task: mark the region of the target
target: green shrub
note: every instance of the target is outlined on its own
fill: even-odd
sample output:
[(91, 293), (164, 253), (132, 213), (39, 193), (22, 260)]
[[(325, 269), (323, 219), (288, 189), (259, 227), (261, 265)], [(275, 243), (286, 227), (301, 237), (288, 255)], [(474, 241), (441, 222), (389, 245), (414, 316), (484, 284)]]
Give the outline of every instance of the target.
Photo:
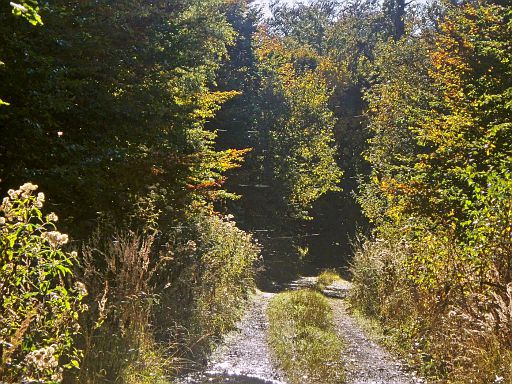
[(81, 304), (82, 299), (87, 293), (84, 285), (73, 279), (72, 269), (76, 262), (77, 252), (66, 253), (61, 247), (68, 242), (68, 236), (57, 231), (56, 225), (57, 217), (53, 212), (44, 217), (41, 211), (45, 200), (44, 194), (40, 192), (36, 195), (37, 186), (27, 182), (17, 190), (8, 190), (9, 197), (4, 198), (0, 207), (0, 349), (1, 353), (0, 380), (8, 383), (34, 381), (40, 383), (60, 383), (64, 370), (79, 366), (80, 351), (73, 347), (73, 337), (79, 332), (78, 315), (87, 308)]
[(241, 314), (248, 296), (248, 292), (254, 288), (254, 264), (258, 258), (259, 250), (253, 241), (251, 236), (237, 228), (233, 221), (226, 221), (218, 217), (211, 217), (199, 224), (201, 236), (198, 249), (200, 256), (202, 272), (200, 284), (196, 287), (195, 316), (203, 332), (217, 336), (224, 334), (227, 330), (232, 328)]
[[(494, 234), (488, 237), (478, 236), (479, 246), (465, 246), (454, 241), (448, 232), (438, 228), (417, 227), (423, 236), (399, 234), (387, 230), (386, 237), (375, 240), (368, 239), (356, 248), (352, 269), (353, 285), (349, 298), (354, 308), (370, 318), (380, 321), (391, 347), (404, 355), (426, 376), (452, 383), (465, 383), (470, 376), (474, 383), (489, 383), (500, 377), (499, 382), (509, 382), (512, 378), (512, 351), (510, 337), (512, 286), (500, 272), (501, 252), (506, 252), (501, 231), (494, 231), (499, 226), (476, 228), (479, 223), (476, 219), (471, 223), (475, 230)], [(495, 281), (503, 281), (503, 285), (490, 286), (480, 281), (487, 276), (492, 276)], [(511, 209), (504, 207), (493, 207), (493, 212), (502, 216)], [(487, 217), (487, 224), (493, 218), (485, 208), (481, 208), (479, 215)], [(482, 255), (489, 254), (493, 257), (475, 257), (477, 251)], [(503, 218), (500, 225), (507, 229), (507, 221)], [(479, 267), (486, 272), (474, 273)]]
[[(385, 302), (392, 296), (396, 297), (401, 296), (400, 300), (405, 302), (409, 300), (406, 292), (408, 282), (404, 279), (405, 271), (404, 261), (408, 251), (406, 243), (401, 241), (401, 236), (390, 231), (388, 238), (381, 238), (373, 240), (359, 236), (353, 246), (354, 254), (350, 270), (352, 277), (352, 287), (349, 293), (349, 302), (366, 316), (381, 318), (385, 317), (388, 312), (393, 313), (395, 309), (392, 302)], [(399, 312), (405, 314), (404, 309)], [(401, 283), (397, 284), (400, 279)]]
[(250, 236), (237, 228), (231, 219), (201, 211), (185, 220), (188, 225), (177, 226), (171, 234), (140, 235), (129, 231), (121, 231), (104, 224), (83, 246), (82, 276), (88, 282), (90, 294), (88, 300), (91, 310), (82, 320), (83, 334), (81, 341), (84, 351), (84, 361), (80, 373), (74, 378), (75, 382), (88, 384), (108, 382), (158, 384), (163, 382), (191, 364), (192, 360), (199, 361), (209, 352), (212, 345), (228, 330), (232, 328), (242, 313), (246, 299), (254, 285), (254, 264), (258, 257), (259, 249)]
[[(353, 310), (362, 317), (361, 319), (366, 325), (371, 324), (378, 334), (379, 338), (394, 350), (407, 356), (414, 345), (418, 345), (419, 336), (417, 327), (418, 309), (421, 305), (412, 284), (407, 278), (405, 263), (410, 247), (401, 234), (394, 232), (391, 228), (387, 231), (388, 237), (375, 239), (366, 238), (359, 236), (357, 240), (353, 245), (354, 255), (350, 271), (352, 275), (352, 285), (348, 298)], [(422, 354), (417, 348), (413, 351)]]
[(280, 293), (273, 298), (268, 308), (269, 324), (269, 341), (275, 356), (291, 383), (314, 383), (331, 384), (344, 382), (344, 365), (342, 361), (342, 343), (334, 331), (332, 320), (332, 310), (327, 299), (317, 292), (310, 290), (302, 290)]
[(381, 301), (380, 290), (384, 281), (384, 267), (385, 259), (390, 257), (385, 247), (378, 248), (378, 243), (367, 240), (358, 239), (354, 249), (354, 254), (350, 271), (352, 275), (352, 288), (349, 293), (349, 301), (364, 314), (370, 316), (379, 316)]

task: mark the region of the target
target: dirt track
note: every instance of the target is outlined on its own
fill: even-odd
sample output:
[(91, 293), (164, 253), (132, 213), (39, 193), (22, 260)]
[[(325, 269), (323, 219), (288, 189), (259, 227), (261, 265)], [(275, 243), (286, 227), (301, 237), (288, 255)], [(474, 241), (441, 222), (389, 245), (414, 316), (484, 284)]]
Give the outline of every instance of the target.
[(350, 284), (343, 282), (339, 282), (330, 287), (330, 296), (335, 298), (330, 298), (329, 301), (333, 310), (334, 321), (338, 334), (346, 342), (346, 348), (344, 352), (344, 359), (347, 364), (347, 373), (348, 383), (357, 384), (383, 384), (387, 383), (398, 384), (409, 384), (424, 383), (414, 373), (407, 369), (405, 365), (392, 356), (381, 346), (372, 341), (363, 331), (360, 326), (353, 317), (349, 314), (346, 301), (344, 299), (350, 288)]
[[(271, 361), (271, 356), (267, 341), (268, 320), (266, 314), (266, 309), (269, 301), (274, 294), (270, 293), (257, 293), (251, 302), (244, 317), (239, 323), (236, 331), (231, 332), (213, 354), (207, 367), (203, 372), (187, 377), (182, 383), (198, 384), (209, 383), (257, 384), (286, 384), (283, 376)], [(344, 298), (351, 286), (345, 282), (341, 282), (329, 287), (324, 291), (333, 309), (334, 321), (338, 334), (346, 342), (346, 349), (341, 357), (347, 364), (347, 384), (415, 384), (424, 382), (413, 374), (400, 362), (389, 354), (385, 349), (374, 342), (366, 335), (357, 322), (349, 313)], [(294, 289), (311, 286), (316, 280), (308, 277), (300, 279), (289, 285), (288, 289)]]

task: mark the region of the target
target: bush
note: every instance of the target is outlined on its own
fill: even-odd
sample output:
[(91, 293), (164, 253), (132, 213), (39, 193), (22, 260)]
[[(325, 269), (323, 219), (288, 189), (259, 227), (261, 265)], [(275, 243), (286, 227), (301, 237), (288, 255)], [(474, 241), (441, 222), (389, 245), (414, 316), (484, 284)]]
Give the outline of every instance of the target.
[(269, 323), (269, 341), (275, 356), (291, 383), (314, 383), (331, 384), (344, 382), (344, 365), (341, 359), (343, 344), (334, 331), (332, 320), (332, 310), (326, 298), (320, 293), (310, 290), (295, 291), (280, 293), (273, 298), (268, 309)]
[(0, 368), (0, 380), (9, 383), (22, 382), (57, 383), (61, 382), (64, 370), (79, 366), (80, 351), (73, 347), (73, 337), (79, 332), (78, 315), (87, 308), (80, 302), (87, 293), (83, 284), (73, 279), (72, 269), (76, 262), (77, 252), (66, 253), (61, 247), (68, 242), (68, 236), (57, 231), (56, 225), (57, 217), (53, 212), (44, 217), (41, 211), (45, 200), (44, 194), (40, 192), (36, 195), (37, 186), (27, 182), (17, 190), (8, 190), (9, 197), (4, 198), (0, 207), (0, 348), (2, 354)]
[(353, 245), (354, 255), (350, 271), (352, 275), (352, 287), (349, 293), (348, 299), (354, 311), (363, 316), (366, 324), (372, 324), (373, 331), (378, 333), (381, 340), (388, 347), (408, 358), (413, 354), (421, 355), (422, 351), (417, 348), (420, 338), (418, 328), (418, 308), (422, 306), (419, 302), (419, 298), (413, 284), (407, 277), (406, 265), (405, 260), (411, 252), (411, 245), (403, 234), (397, 233), (390, 228), (387, 232), (388, 237), (374, 239), (358, 236)]
[[(400, 303), (410, 300), (407, 290), (408, 281), (403, 277), (406, 275), (404, 261), (409, 250), (406, 242), (399, 234), (392, 235), (387, 238), (381, 238), (373, 240), (359, 236), (353, 244), (354, 255), (350, 270), (352, 277), (352, 287), (348, 296), (350, 303), (368, 317), (384, 318), (388, 313), (393, 314), (395, 309), (391, 300), (387, 301), (392, 295), (395, 299), (400, 297)], [(399, 313), (404, 313), (404, 308)], [(402, 284), (396, 284), (400, 280)]]
[(259, 250), (253, 241), (251, 236), (236, 227), (233, 221), (227, 221), (217, 217), (211, 217), (199, 224), (198, 231), (201, 235), (198, 245), (198, 252), (202, 269), (199, 283), (195, 290), (196, 297), (195, 304), (195, 317), (202, 332), (219, 337), (232, 328), (241, 315), (249, 293), (254, 287), (254, 264), (258, 258)]
[(366, 315), (371, 316), (379, 316), (381, 300), (380, 291), (384, 278), (383, 273), (385, 260), (389, 258), (388, 253), (380, 250), (377, 242), (372, 242), (359, 238), (355, 244), (354, 249), (354, 254), (350, 271), (352, 275), (352, 288), (349, 293), (349, 301)]
[(82, 340), (84, 355), (83, 367), (74, 382), (85, 383), (115, 382), (155, 384), (163, 382), (190, 365), (191, 360), (200, 361), (218, 339), (236, 323), (242, 313), (245, 301), (254, 285), (254, 265), (259, 251), (251, 236), (238, 229), (232, 220), (201, 212), (190, 218), (191, 225), (178, 226), (171, 234), (141, 235), (127, 231), (120, 231), (108, 226), (101, 227), (83, 247), (84, 260), (81, 274), (88, 283), (90, 312), (82, 321), (84, 330)]
[[(379, 320), (384, 329), (384, 333), (391, 336), (391, 346), (407, 357), (427, 376), (455, 383), (467, 382), (469, 376), (474, 383), (509, 382), (512, 378), (512, 351), (510, 340), (512, 297), (512, 285), (500, 271), (500, 253), (507, 252), (500, 234), (504, 232), (497, 226), (477, 228), (479, 222), (476, 218), (472, 223), (473, 230), (494, 234), (488, 237), (479, 236), (479, 246), (457, 243), (450, 235), (449, 231), (438, 228), (421, 227), (421, 236), (394, 233), (388, 230), (384, 239), (371, 240), (367, 239), (356, 247), (352, 269), (353, 283), (350, 298), (353, 307), (371, 318)], [(491, 219), (485, 207), (481, 207), (479, 216), (487, 216), (487, 224)], [(492, 211), (501, 216), (508, 208), (494, 207)], [(500, 220), (502, 227), (507, 228), (507, 220)], [(483, 257), (486, 253), (493, 257)], [(501, 245), (493, 251), (496, 244)], [(496, 282), (491, 285), (485, 282)]]
[(250, 235), (237, 228), (231, 218), (199, 213), (192, 218), (193, 223), (192, 227), (179, 229), (171, 236), (175, 239), (171, 247), (175, 249), (170, 287), (170, 292), (163, 298), (162, 307), (166, 309), (161, 313), (162, 317), (174, 319), (179, 328), (187, 331), (180, 336), (186, 339), (192, 353), (197, 357), (210, 351), (211, 346), (226, 332), (232, 329), (240, 317), (249, 294), (254, 288), (255, 264), (259, 257), (259, 248)]

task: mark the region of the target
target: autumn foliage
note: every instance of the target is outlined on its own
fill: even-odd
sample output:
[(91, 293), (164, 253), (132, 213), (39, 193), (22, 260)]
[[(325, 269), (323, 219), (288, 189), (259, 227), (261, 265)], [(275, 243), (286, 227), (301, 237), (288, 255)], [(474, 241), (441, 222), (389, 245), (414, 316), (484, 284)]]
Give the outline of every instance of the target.
[(453, 382), (470, 378), (476, 382), (508, 381), (512, 380), (510, 331), (512, 282), (510, 272), (512, 224), (511, 174), (512, 152), (510, 145), (511, 87), (510, 38), (512, 30), (509, 7), (489, 2), (450, 8), (434, 34), (426, 32), (424, 37), (414, 36), (392, 44), (396, 50), (420, 54), (419, 69), (410, 74), (408, 62), (380, 63), (384, 77), (401, 69), (404, 76), (391, 78), (368, 92), (370, 125), (375, 135), (365, 153), (372, 166), (372, 176), (366, 184), (360, 197), (363, 208), (377, 225), (376, 240), (357, 251), (354, 269), (357, 284), (371, 284), (378, 298), (369, 298), (356, 288), (353, 301), (389, 326), (397, 338), (410, 345), (415, 357), (428, 374)]

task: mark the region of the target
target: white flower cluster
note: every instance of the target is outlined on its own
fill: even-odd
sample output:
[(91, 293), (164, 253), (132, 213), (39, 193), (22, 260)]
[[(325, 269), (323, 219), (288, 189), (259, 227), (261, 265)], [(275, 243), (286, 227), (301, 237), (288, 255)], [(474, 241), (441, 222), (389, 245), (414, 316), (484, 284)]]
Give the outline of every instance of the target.
[[(21, 186), (20, 186), (18, 190), (14, 190), (12, 189), (8, 190), (8, 194), (12, 200), (19, 198), (20, 196), (23, 198), (27, 198), (31, 196), (32, 192), (38, 189), (38, 186), (31, 183), (26, 183)], [(43, 202), (44, 200), (44, 194), (43, 196)]]
[[(0, 206), (0, 211), (4, 212), (4, 217), (0, 218), (0, 224), (2, 225), (6, 223), (6, 221), (14, 221), (18, 218), (18, 221), (22, 221), (22, 217), (19, 215), (14, 215), (12, 212), (13, 207), (17, 204), (17, 200), (21, 199), (25, 200), (30, 198), (32, 196), (33, 192), (37, 190), (38, 186), (34, 184), (30, 183), (25, 183), (16, 190), (12, 189), (8, 189), (8, 197), (3, 198), (2, 203)], [(33, 205), (38, 208), (42, 208), (45, 200), (45, 195), (40, 191), (37, 195)]]
[(87, 290), (85, 284), (81, 283), (83, 282), (76, 281), (74, 285), (74, 288), (80, 295), (85, 296), (87, 295)]
[(52, 346), (45, 347), (31, 352), (26, 355), (25, 360), (29, 365), (33, 365), (39, 370), (43, 370), (51, 368), (54, 368), (58, 366), (58, 362), (54, 355), (55, 353), (55, 345), (50, 345)]
[(0, 209), (6, 212), (10, 210), (12, 208), (12, 204), (10, 198), (8, 197), (4, 197), (1, 204)]
[(51, 378), (53, 381), (60, 382), (62, 379), (62, 370), (58, 368), (58, 360), (55, 356), (56, 348), (54, 344), (50, 346), (46, 347), (33, 351), (26, 355), (25, 360), (26, 364), (31, 367), (35, 372), (33, 373), (44, 372), (50, 370), (55, 371)]
[(189, 240), (186, 244), (186, 249), (190, 252), (195, 252), (197, 249), (197, 244), (193, 240)]
[[(19, 207), (23, 207), (23, 210), (29, 210), (33, 207), (42, 208), (45, 200), (45, 193), (39, 192), (36, 196), (32, 196), (39, 186), (31, 183), (25, 183), (16, 190), (12, 189), (8, 190), (8, 195), (10, 196), (4, 198), (0, 207), (0, 214), (4, 214), (0, 218), (0, 231), (5, 230), (2, 226), (9, 222), (21, 222), (25, 220), (24, 214), (20, 213)], [(55, 231), (44, 232), (45, 227), (44, 225), (40, 227), (41, 231), (41, 237), (49, 243), (55, 249), (62, 245), (66, 244), (69, 240), (68, 235)], [(52, 212), (46, 216), (46, 223), (53, 223), (58, 221), (58, 216)]]
[(38, 208), (42, 208), (43, 204), (45, 200), (45, 196), (44, 193), (40, 192), (39, 192), (36, 199), (35, 206)]
[(67, 234), (63, 234), (57, 231), (48, 231), (50, 232), (46, 232), (42, 233), (41, 237), (49, 242), (51, 246), (56, 247), (63, 245), (67, 243), (69, 239)]
[(58, 216), (54, 213), (53, 212), (49, 214), (46, 217), (47, 221), (52, 222), (57, 222), (58, 220)]

